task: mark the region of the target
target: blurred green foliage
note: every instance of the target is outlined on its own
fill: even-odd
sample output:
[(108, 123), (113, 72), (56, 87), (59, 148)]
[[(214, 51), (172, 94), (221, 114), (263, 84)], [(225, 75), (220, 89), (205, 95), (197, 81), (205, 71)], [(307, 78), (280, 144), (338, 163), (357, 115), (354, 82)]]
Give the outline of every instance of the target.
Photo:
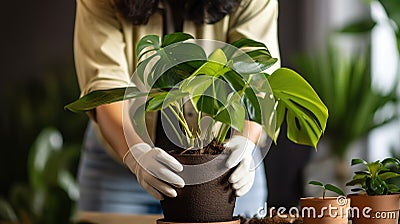
[(370, 57), (368, 53), (356, 53), (349, 55), (330, 45), (323, 53), (316, 55), (304, 55), (296, 59), (300, 71), (319, 94), (324, 103), (326, 104), (330, 112), (330, 116), (327, 123), (327, 127), (323, 138), (327, 139), (333, 154), (343, 159), (350, 144), (354, 141), (364, 136), (374, 129), (397, 119), (399, 114), (392, 114), (386, 117), (379, 119), (376, 118), (377, 113), (389, 104), (396, 105), (398, 102), (397, 94), (397, 84), (387, 93), (382, 93), (374, 88), (371, 81), (370, 62)]
[(79, 145), (65, 146), (60, 132), (54, 128), (46, 128), (41, 131), (30, 150), (28, 158), (29, 182), (13, 184), (8, 197), (0, 198), (0, 220), (16, 223), (25, 224), (35, 224), (70, 223), (74, 210), (75, 202), (79, 196), (77, 184), (73, 173), (76, 163), (79, 159), (80, 149)]
[[(394, 32), (397, 42), (397, 48), (400, 53), (400, 1), (396, 0), (375, 0), (380, 3), (384, 9), (387, 15)], [(361, 20), (355, 21), (342, 28), (340, 31), (344, 33), (363, 33), (371, 31), (375, 27), (376, 23), (372, 18), (369, 18)], [(363, 0), (368, 4), (375, 2), (372, 0)]]
[(76, 145), (81, 144), (88, 117), (84, 114), (74, 114), (64, 110), (64, 105), (74, 100), (79, 94), (79, 90), (73, 63), (63, 63), (55, 63), (47, 66), (41, 74), (36, 76), (25, 76), (21, 75), (21, 79), (13, 79), (8, 83), (2, 83), (1, 91), (4, 103), (0, 115), (1, 122), (0, 131), (2, 142), (3, 154), (0, 158), (0, 178), (2, 182), (0, 189), (0, 196), (8, 195), (11, 185), (16, 182), (28, 183), (27, 165), (28, 153), (35, 138), (44, 127), (52, 126), (59, 130), (62, 134), (65, 142), (69, 145)]
[[(332, 152), (340, 158), (344, 157), (349, 145), (354, 141), (366, 135), (375, 128), (382, 126), (399, 118), (399, 114), (395, 112), (378, 118), (377, 114), (390, 104), (394, 107), (398, 106), (399, 100), (397, 92), (399, 85), (398, 83), (394, 83), (392, 88), (386, 93), (381, 93), (373, 87), (371, 79), (371, 69), (370, 56), (369, 52), (362, 52), (353, 54), (349, 56), (337, 49), (333, 45), (329, 45), (321, 55), (307, 55), (296, 58), (297, 63), (305, 77), (320, 95), (322, 99), (328, 106), (330, 113), (325, 135), (331, 146)], [(400, 54), (400, 1), (386, 0), (365, 0), (366, 5), (375, 2), (379, 2), (383, 7), (387, 14), (397, 40), (398, 51)], [(369, 35), (372, 30), (377, 24), (371, 17), (365, 19), (353, 21), (338, 31), (342, 34), (355, 35)]]

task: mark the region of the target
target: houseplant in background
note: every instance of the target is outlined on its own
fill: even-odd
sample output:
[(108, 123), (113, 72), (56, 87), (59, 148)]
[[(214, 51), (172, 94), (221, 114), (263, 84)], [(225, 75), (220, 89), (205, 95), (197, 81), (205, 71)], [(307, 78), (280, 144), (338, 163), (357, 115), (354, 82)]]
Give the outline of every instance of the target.
[(330, 44), (323, 54), (309, 55), (303, 55), (296, 58), (296, 62), (302, 75), (313, 87), (330, 110), (329, 121), (324, 136), (324, 141), (332, 153), (338, 160), (336, 170), (336, 177), (338, 183), (345, 183), (348, 178), (347, 175), (348, 171), (345, 157), (351, 144), (365, 137), (373, 130), (397, 119), (399, 115), (395, 114), (381, 118), (376, 120), (376, 116), (384, 107), (398, 102), (396, 86), (386, 93), (381, 93), (372, 86), (369, 58), (369, 53), (361, 52), (348, 55), (331, 45)]
[(370, 162), (360, 159), (353, 159), (351, 163), (353, 166), (358, 165), (362, 165), (363, 169), (356, 171), (351, 181), (346, 184), (348, 186), (359, 186), (359, 188), (352, 189), (352, 191), (361, 191), (364, 193), (354, 194), (350, 194), (349, 196), (353, 213), (351, 219), (353, 224), (367, 224), (371, 223), (378, 224), (397, 224), (399, 218), (400, 200), (400, 196), (398, 193), (400, 190), (400, 186), (389, 182), (390, 180), (400, 176), (399, 170), (400, 166), (400, 160), (393, 158), (388, 158), (381, 161)]
[[(384, 0), (378, 0), (376, 1), (363, 1), (369, 4), (374, 4), (378, 2), (382, 5), (383, 8), (386, 13), (389, 20), (389, 24), (392, 26), (397, 42), (397, 49), (400, 53), (400, 29), (399, 31), (400, 23), (400, 1)], [(366, 18), (366, 19), (355, 21), (347, 25), (340, 30), (341, 32), (354, 34), (355, 33), (362, 33), (369, 32), (375, 27), (377, 23), (371, 18)]]
[[(317, 224), (321, 223), (328, 224), (348, 224), (348, 214), (347, 214), (350, 204), (350, 200), (346, 199), (345, 194), (340, 188), (334, 185), (330, 184), (324, 184), (318, 181), (310, 181), (309, 184), (320, 187), (322, 191), (322, 197), (316, 197), (300, 198), (300, 210), (305, 224)], [(326, 194), (327, 190), (333, 192), (339, 195), (339, 197), (327, 197)]]
[[(129, 118), (134, 124), (136, 131), (146, 138), (144, 117), (147, 112), (160, 111), (167, 127), (175, 140), (176, 150), (169, 152), (182, 163), (188, 165), (205, 164), (203, 162), (223, 160), (216, 163), (218, 169), (224, 162), (225, 149), (223, 144), (232, 129), (238, 132), (243, 132), (245, 120), (249, 120), (262, 125), (264, 130), (271, 138), (276, 139), (284, 118), (288, 124), (288, 138), (297, 143), (315, 147), (325, 128), (328, 115), (327, 109), (310, 85), (299, 75), (290, 69), (280, 68), (270, 75), (263, 71), (276, 62), (264, 44), (248, 39), (240, 39), (230, 45), (214, 41), (194, 40), (192, 36), (184, 33), (175, 33), (164, 36), (161, 42), (159, 37), (154, 35), (145, 36), (138, 42), (137, 53), (139, 60), (136, 73), (136, 87), (131, 87), (94, 91), (65, 107), (73, 112), (90, 110), (100, 105), (123, 100), (135, 99), (132, 105), (128, 103)], [(208, 180), (185, 181), (185, 187), (177, 190), (178, 194), (177, 198), (168, 198), (162, 201), (163, 210), (165, 221), (192, 222), (209, 222), (224, 221), (231, 222), (234, 205), (233, 193), (226, 179), (232, 170), (225, 170), (220, 174), (204, 170), (192, 172), (185, 177), (204, 177)], [(187, 104), (195, 108), (197, 120), (196, 128), (190, 125), (182, 110)], [(205, 191), (205, 186), (213, 182), (218, 184)], [(224, 203), (229, 203), (230, 207), (220, 210)], [(185, 203), (174, 207), (169, 205), (176, 202)], [(217, 46), (207, 53), (209, 46)], [(211, 198), (218, 198), (213, 202), (206, 202)], [(184, 170), (194, 166), (185, 166)], [(200, 157), (200, 162), (194, 162)], [(211, 195), (214, 191), (217, 195)]]
[(63, 144), (63, 140), (60, 132), (56, 129), (51, 127), (47, 127), (40, 132), (30, 150), (27, 164), (29, 176), (29, 184), (16, 184), (12, 187), (9, 198), (0, 198), (0, 223), (27, 224), (42, 224), (63, 223), (67, 224), (72, 223), (71, 219), (74, 213), (74, 203), (79, 194), (73, 171), (79, 158), (80, 146), (71, 145), (67, 146)]

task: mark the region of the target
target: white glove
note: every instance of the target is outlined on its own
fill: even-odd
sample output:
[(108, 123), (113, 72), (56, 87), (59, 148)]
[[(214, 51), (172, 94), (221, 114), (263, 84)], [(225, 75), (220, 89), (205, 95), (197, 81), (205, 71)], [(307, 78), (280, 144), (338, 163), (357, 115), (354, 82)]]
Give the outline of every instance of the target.
[(145, 143), (140, 143), (131, 147), (129, 151), (124, 157), (123, 162), (136, 176), (139, 183), (148, 193), (158, 200), (164, 200), (164, 195), (170, 197), (176, 197), (177, 193), (171, 185), (180, 188), (184, 187), (185, 184), (183, 179), (175, 173), (183, 171), (183, 166), (176, 159), (160, 148), (152, 147)]
[(236, 192), (236, 196), (240, 197), (246, 194), (251, 188), (253, 184), (255, 176), (255, 172), (254, 163), (252, 156), (253, 151), (256, 147), (254, 143), (250, 140), (243, 136), (235, 135), (225, 143), (225, 147), (231, 151), (226, 163), (226, 167), (231, 168), (238, 166), (232, 174), (229, 179), (229, 181), (232, 185)]

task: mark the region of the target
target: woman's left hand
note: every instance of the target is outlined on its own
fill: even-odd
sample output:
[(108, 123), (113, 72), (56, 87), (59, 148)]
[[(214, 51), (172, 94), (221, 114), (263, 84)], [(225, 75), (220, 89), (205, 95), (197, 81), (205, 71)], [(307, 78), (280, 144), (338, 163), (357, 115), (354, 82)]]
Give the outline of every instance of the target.
[(235, 135), (225, 143), (225, 147), (230, 150), (230, 154), (228, 158), (226, 163), (226, 167), (231, 168), (237, 166), (236, 168), (230, 177), (229, 180), (236, 192), (236, 196), (240, 197), (246, 194), (251, 188), (253, 184), (255, 176), (255, 170), (254, 163), (252, 155), (253, 151), (256, 147), (256, 146), (252, 141), (245, 137), (239, 135)]

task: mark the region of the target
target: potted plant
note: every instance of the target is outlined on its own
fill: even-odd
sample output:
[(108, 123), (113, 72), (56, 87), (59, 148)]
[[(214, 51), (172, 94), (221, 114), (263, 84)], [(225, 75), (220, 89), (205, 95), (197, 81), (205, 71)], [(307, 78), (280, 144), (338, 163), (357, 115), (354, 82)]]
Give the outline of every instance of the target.
[(377, 224), (383, 223), (388, 224), (398, 224), (399, 206), (399, 195), (400, 187), (390, 182), (390, 180), (400, 176), (399, 170), (400, 164), (400, 160), (393, 158), (388, 158), (381, 161), (370, 162), (360, 159), (353, 159), (351, 163), (352, 166), (360, 164), (364, 169), (355, 172), (352, 180), (345, 185), (350, 186), (361, 186), (358, 188), (352, 189), (352, 191), (362, 191), (363, 193), (353, 194), (347, 195), (351, 200), (352, 215), (350, 214), (353, 224), (363, 223), (364, 224), (372, 223)]
[[(301, 214), (303, 218), (305, 224), (321, 223), (330, 224), (348, 224), (348, 212), (350, 204), (350, 200), (346, 199), (345, 194), (340, 188), (331, 184), (323, 184), (317, 181), (310, 181), (309, 184), (320, 187), (323, 190), (322, 197), (315, 197), (301, 198), (300, 201)], [(326, 194), (327, 190), (333, 192), (339, 195), (339, 197), (327, 197)]]
[[(264, 72), (269, 67), (276, 62), (264, 44), (250, 39), (241, 39), (231, 44), (195, 40), (187, 33), (174, 33), (164, 36), (160, 42), (160, 37), (153, 35), (143, 37), (138, 43), (136, 52), (139, 59), (136, 74), (136, 86), (123, 88), (95, 91), (66, 106), (66, 108), (74, 112), (90, 110), (102, 104), (131, 99), (135, 99), (135, 106), (130, 106), (131, 118), (138, 133), (144, 133), (144, 116), (147, 112), (160, 111), (166, 124), (170, 130), (167, 134), (173, 133), (177, 147), (171, 154), (184, 164), (193, 165), (210, 161), (216, 161), (217, 167), (210, 170), (203, 170), (190, 173), (194, 176), (206, 177), (207, 181), (189, 184), (185, 181), (185, 187), (177, 190), (178, 194), (177, 198), (169, 198), (162, 201), (163, 210), (165, 221), (194, 222), (207, 222), (224, 221), (231, 222), (235, 198), (227, 179), (232, 170), (224, 170), (224, 174), (214, 174), (225, 161), (219, 154), (225, 154), (224, 142), (232, 129), (242, 134), (245, 121), (249, 120), (261, 124), (268, 136), (273, 139), (277, 138), (282, 123), (285, 118), (288, 124), (287, 136), (294, 142), (315, 147), (325, 129), (328, 115), (327, 109), (310, 85), (296, 72), (286, 68), (280, 68), (270, 75)], [(197, 128), (190, 127), (182, 109), (188, 104), (193, 107), (197, 113)], [(206, 49), (216, 45), (220, 46), (207, 53)], [(206, 185), (216, 183), (210, 190), (206, 190)], [(169, 205), (176, 202), (183, 203), (174, 207)], [(228, 203), (230, 207), (221, 209), (223, 205)], [(206, 201), (217, 198), (213, 202)]]

